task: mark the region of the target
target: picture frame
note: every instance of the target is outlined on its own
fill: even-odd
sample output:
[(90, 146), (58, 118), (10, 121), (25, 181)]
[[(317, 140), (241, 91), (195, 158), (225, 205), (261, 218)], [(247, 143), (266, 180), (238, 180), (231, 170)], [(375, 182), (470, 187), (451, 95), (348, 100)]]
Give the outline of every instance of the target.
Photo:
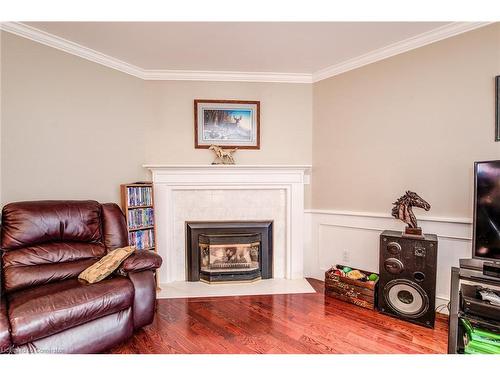
[(500, 141), (500, 75), (499, 75), (495, 77), (495, 99), (496, 97), (495, 106), (495, 140), (496, 142)]
[(226, 100), (214, 100), (194, 99), (194, 130), (195, 148), (200, 149), (208, 149), (211, 145), (215, 145), (225, 148), (252, 149), (260, 150), (260, 101)]

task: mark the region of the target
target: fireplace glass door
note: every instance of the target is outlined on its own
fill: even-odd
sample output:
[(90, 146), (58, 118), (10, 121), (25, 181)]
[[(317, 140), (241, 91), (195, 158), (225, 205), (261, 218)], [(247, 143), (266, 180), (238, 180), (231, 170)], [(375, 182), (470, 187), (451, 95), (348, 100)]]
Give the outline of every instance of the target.
[(253, 281), (261, 278), (261, 259), (260, 261), (261, 235), (258, 233), (250, 233), (248, 234), (200, 234), (198, 238), (200, 255), (200, 280), (208, 282), (241, 281)]

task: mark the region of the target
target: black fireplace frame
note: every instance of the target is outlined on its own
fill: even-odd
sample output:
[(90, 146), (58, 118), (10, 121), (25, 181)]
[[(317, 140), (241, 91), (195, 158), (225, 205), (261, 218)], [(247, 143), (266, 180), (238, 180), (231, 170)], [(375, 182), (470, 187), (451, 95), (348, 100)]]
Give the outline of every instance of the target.
[(273, 221), (199, 221), (190, 221), (186, 223), (186, 253), (187, 281), (200, 281), (200, 275), (199, 269), (200, 259), (200, 252), (198, 246), (198, 239), (200, 234), (242, 234), (257, 233), (261, 235), (260, 264), (261, 279), (269, 279), (273, 277)]

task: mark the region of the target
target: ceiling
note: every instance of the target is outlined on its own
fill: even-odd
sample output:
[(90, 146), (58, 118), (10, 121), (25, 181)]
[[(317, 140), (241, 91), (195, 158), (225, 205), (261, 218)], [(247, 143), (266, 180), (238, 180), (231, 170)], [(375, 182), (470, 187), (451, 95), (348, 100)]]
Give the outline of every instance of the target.
[(51, 23), (27, 23), (34, 27), (114, 57), (145, 69), (278, 72), (291, 73), (311, 73), (337, 63), (444, 25), (443, 23), (343, 23), (339, 22), (325, 23), (233, 23), (130, 22), (55, 22)]
[[(203, 72), (217, 76), (217, 72), (240, 73), (247, 77), (266, 77), (281, 76), (284, 80), (313, 81), (337, 74), (339, 69), (345, 71), (474, 28), (481, 27), (477, 23), (415, 22), (243, 22), (236, 23), (218, 22), (27, 22), (14, 24), (13, 29), (18, 29), (18, 34), (90, 59), (92, 54), (102, 63), (138, 76), (145, 79), (169, 79), (167, 72), (180, 74), (182, 80), (182, 72)], [(241, 74), (233, 74), (236, 78)], [(110, 64), (105, 63), (106, 58)]]

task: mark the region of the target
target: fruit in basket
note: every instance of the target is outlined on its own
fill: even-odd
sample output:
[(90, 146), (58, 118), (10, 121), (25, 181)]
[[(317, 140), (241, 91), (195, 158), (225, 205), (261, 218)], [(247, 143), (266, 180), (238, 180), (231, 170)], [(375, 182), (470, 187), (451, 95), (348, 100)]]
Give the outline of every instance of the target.
[(351, 271), (347, 273), (347, 277), (354, 280), (360, 280), (366, 277), (367, 276), (358, 270), (351, 270)]
[(347, 267), (345, 267), (341, 270), (346, 274), (347, 274), (351, 271), (353, 270), (351, 268), (346, 266)]
[(378, 280), (378, 275), (373, 273), (371, 274), (370, 274), (368, 278), (370, 280), (368, 281), (372, 281), (374, 282)]

